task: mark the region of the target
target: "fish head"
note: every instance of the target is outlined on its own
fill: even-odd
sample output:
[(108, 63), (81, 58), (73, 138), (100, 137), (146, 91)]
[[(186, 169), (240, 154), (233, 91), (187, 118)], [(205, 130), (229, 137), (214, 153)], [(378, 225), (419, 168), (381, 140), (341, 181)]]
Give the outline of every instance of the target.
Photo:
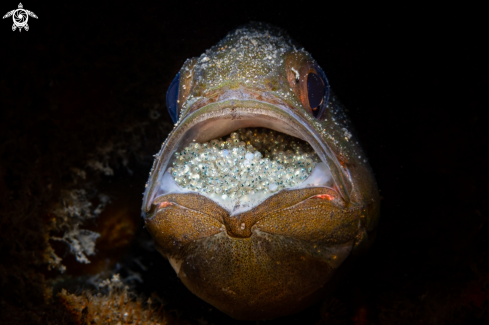
[(307, 51), (301, 48), (282, 30), (266, 24), (252, 23), (230, 33), (220, 42), (198, 57), (187, 60), (170, 87), (167, 96), (167, 105), (176, 124), (155, 159), (143, 200), (143, 216), (157, 248), (168, 259), (182, 281), (193, 293), (236, 319), (265, 319), (294, 313), (310, 305), (342, 264), (349, 256), (365, 250), (372, 241), (379, 215), (379, 198), (375, 179), (341, 105), (332, 92), (323, 70)]

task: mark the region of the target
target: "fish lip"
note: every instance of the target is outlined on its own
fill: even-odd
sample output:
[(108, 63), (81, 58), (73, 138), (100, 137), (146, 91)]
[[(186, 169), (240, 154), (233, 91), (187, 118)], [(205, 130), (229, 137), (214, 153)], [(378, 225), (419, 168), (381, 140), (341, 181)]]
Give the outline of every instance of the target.
[[(190, 138), (198, 142), (210, 140), (215, 137), (207, 137), (199, 131), (196, 135), (195, 126), (202, 123), (229, 121), (237, 121), (233, 124), (239, 125), (241, 121), (245, 120), (253, 125), (243, 127), (265, 127), (300, 138), (310, 144), (323, 162), (329, 166), (338, 192), (345, 202), (350, 202), (350, 194), (348, 190), (349, 181), (333, 151), (320, 135), (306, 120), (287, 104), (270, 103), (253, 99), (228, 99), (210, 103), (189, 114), (182, 120), (177, 122), (176, 126), (164, 142), (160, 151), (156, 156), (145, 191), (142, 208), (144, 216), (151, 208), (151, 204), (154, 199), (162, 180), (164, 173), (174, 153), (179, 149), (191, 142)], [(221, 136), (229, 133), (239, 128), (228, 127), (230, 132), (223, 131)], [(272, 126), (272, 122), (278, 123)]]

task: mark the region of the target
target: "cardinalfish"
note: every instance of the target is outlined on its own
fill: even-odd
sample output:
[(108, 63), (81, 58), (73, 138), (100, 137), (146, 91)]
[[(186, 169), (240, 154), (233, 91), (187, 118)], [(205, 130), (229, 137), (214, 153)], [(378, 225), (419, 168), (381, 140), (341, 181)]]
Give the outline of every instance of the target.
[(372, 244), (379, 216), (379, 198), (377, 186), (370, 167), (354, 135), (344, 109), (332, 91), (324, 71), (308, 52), (298, 46), (284, 31), (266, 24), (252, 23), (229, 33), (224, 39), (197, 58), (188, 59), (169, 87), (166, 98), (169, 112), (175, 126), (157, 155), (148, 181), (142, 209), (145, 223), (160, 253), (167, 258), (183, 283), (197, 296), (234, 318), (246, 320), (268, 319), (297, 312), (315, 302), (328, 287), (337, 269), (350, 257), (364, 251)]

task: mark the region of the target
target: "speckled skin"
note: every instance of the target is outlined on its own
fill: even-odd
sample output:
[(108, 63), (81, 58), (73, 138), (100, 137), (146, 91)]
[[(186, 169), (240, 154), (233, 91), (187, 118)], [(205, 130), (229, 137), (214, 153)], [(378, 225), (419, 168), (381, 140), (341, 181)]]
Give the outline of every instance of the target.
[[(268, 25), (253, 23), (231, 33), (218, 44), (199, 57), (187, 60), (181, 71), (179, 95), (179, 120), (157, 156), (150, 177), (143, 205), (146, 224), (160, 252), (169, 258), (182, 281), (192, 292), (234, 318), (251, 320), (272, 318), (296, 312), (306, 307), (316, 299), (315, 293), (321, 290), (346, 258), (366, 249), (372, 242), (379, 216), (379, 198), (375, 181), (361, 149), (350, 131), (349, 123), (334, 95), (330, 95), (327, 108), (320, 120), (314, 118), (308, 106), (304, 76), (318, 68), (317, 64), (306, 51), (297, 48), (284, 32)], [(220, 128), (224, 134), (235, 127), (264, 126), (301, 137), (312, 145), (320, 157), (330, 167), (335, 183), (335, 188), (314, 187), (297, 190), (283, 190), (247, 212), (235, 214), (226, 210), (210, 199), (196, 193), (156, 195), (161, 184), (161, 176), (169, 162), (173, 152), (193, 138), (207, 142)]]

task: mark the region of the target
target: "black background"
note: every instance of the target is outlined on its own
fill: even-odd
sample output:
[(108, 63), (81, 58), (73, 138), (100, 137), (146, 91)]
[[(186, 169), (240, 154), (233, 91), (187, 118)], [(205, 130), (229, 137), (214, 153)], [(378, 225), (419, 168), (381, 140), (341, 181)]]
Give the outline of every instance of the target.
[[(479, 15), (481, 8), (417, 5), (409, 2), (387, 5), (331, 3), (283, 2), (268, 3), (192, 1), (143, 3), (100, 2), (96, 5), (66, 3), (52, 4), (37, 1), (23, 3), (25, 9), (33, 11), (40, 19), (29, 18), (29, 32), (11, 32), (12, 18), (2, 20), (0, 27), (0, 136), (2, 208), (12, 209), (9, 205), (21, 196), (31, 178), (18, 176), (42, 172), (62, 185), (65, 166), (84, 157), (89, 150), (134, 121), (150, 120), (148, 127), (159, 128), (160, 132), (148, 129), (147, 136), (156, 136), (143, 148), (153, 155), (172, 125), (164, 103), (166, 89), (186, 58), (198, 56), (233, 29), (252, 20), (268, 22), (283, 28), (312, 54), (328, 76), (332, 88), (346, 106), (377, 178), (382, 199), (381, 219), (375, 244), (338, 291), (340, 310), (334, 321), (359, 324), (428, 323), (489, 323), (489, 271), (487, 255), (489, 229), (487, 205), (488, 183), (486, 167), (487, 129), (485, 92), (488, 86), (488, 62), (482, 51), (487, 42), (487, 26)], [(202, 311), (206, 308), (185, 294), (175, 294), (175, 301), (168, 304), (191, 320), (202, 317), (209, 322), (229, 322), (224, 316)], [(138, 193), (142, 192), (151, 161), (131, 159), (133, 174), (120, 171), (114, 176), (119, 184), (129, 184)], [(327, 322), (329, 305), (324, 304), (282, 321), (312, 323)], [(12, 225), (4, 214), (1, 226), (2, 238)], [(4, 13), (17, 7), (17, 3), (2, 3), (1, 8)], [(12, 259), (2, 267), (4, 276), (16, 261)], [(185, 298), (199, 306), (185, 308)], [(156, 111), (162, 116), (155, 120), (148, 118)], [(32, 306), (20, 298), (14, 304)], [(11, 255), (4, 242), (2, 254)], [(7, 302), (12, 298), (5, 294), (1, 300)], [(139, 206), (138, 196), (131, 204)]]

